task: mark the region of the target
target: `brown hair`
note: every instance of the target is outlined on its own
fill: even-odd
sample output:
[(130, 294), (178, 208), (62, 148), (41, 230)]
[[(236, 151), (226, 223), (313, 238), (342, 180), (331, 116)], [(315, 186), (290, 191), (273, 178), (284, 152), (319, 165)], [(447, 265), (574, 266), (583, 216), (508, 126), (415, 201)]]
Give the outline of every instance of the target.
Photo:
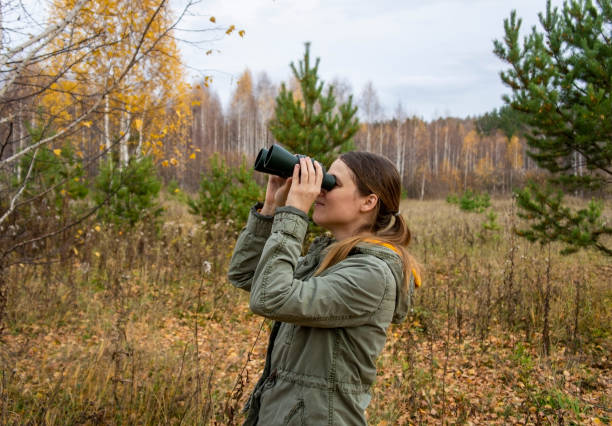
[(374, 212), (375, 221), (361, 229), (357, 235), (333, 244), (317, 270), (316, 275), (320, 274), (325, 269), (336, 264), (346, 258), (352, 249), (360, 242), (373, 239), (385, 245), (390, 245), (399, 254), (403, 264), (404, 280), (404, 285), (408, 285), (411, 273), (415, 275), (415, 283), (420, 284), (419, 265), (406, 249), (411, 239), (410, 231), (404, 218), (398, 214), (401, 195), (401, 182), (399, 174), (394, 164), (386, 157), (369, 152), (353, 151), (341, 155), (339, 159), (346, 164), (351, 171), (352, 177), (361, 196), (375, 194), (379, 197)]

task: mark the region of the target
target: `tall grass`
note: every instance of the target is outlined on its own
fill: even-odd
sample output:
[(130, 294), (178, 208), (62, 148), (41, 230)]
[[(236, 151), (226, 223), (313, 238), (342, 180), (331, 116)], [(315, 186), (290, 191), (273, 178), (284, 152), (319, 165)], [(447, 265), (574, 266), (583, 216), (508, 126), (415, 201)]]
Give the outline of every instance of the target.
[[(263, 365), (268, 324), (249, 312), (247, 295), (229, 285), (225, 276), (236, 235), (230, 223), (203, 224), (187, 214), (183, 206), (171, 203), (161, 231), (142, 226), (127, 233), (94, 225), (81, 229), (81, 243), (69, 259), (36, 265), (15, 265), (6, 272), (7, 304), (1, 348), (0, 414), (3, 424), (63, 424), (139, 423), (150, 424), (224, 424), (240, 422), (239, 412)], [(536, 423), (607, 421), (610, 387), (611, 266), (609, 260), (591, 251), (564, 257), (557, 254), (559, 247), (539, 247), (512, 236), (511, 229), (518, 224), (510, 200), (493, 200), (501, 230), (483, 231), (484, 215), (466, 213), (442, 201), (405, 201), (401, 208), (415, 234), (411, 248), (424, 267), (423, 287), (417, 290), (413, 313), (405, 324), (390, 327), (387, 346), (379, 361), (379, 376), (368, 413), (371, 424), (531, 422)]]

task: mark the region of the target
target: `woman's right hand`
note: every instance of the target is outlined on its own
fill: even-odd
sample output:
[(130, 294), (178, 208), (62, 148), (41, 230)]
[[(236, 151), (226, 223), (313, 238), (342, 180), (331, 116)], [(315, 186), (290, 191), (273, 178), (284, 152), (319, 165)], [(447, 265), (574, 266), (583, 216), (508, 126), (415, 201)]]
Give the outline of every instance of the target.
[(261, 214), (266, 215), (273, 215), (276, 208), (284, 206), (286, 202), (288, 193), (291, 186), (292, 178), (283, 178), (273, 175), (269, 175), (268, 180), (264, 204), (261, 210)]

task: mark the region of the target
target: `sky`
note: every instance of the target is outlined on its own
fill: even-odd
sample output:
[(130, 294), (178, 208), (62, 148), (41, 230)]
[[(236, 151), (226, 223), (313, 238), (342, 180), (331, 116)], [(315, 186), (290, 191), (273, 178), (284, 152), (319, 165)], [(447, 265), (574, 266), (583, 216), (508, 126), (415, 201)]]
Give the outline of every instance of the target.
[[(226, 37), (222, 32), (181, 32), (178, 37), (193, 40), (209, 40), (197, 49), (187, 44), (180, 45), (193, 78), (205, 74), (212, 76), (214, 88), (226, 107), (240, 75), (248, 67), (255, 77), (264, 70), (275, 84), (289, 80), (291, 73), (289, 64), (302, 58), (305, 41), (311, 41), (311, 56), (320, 57), (319, 75), (326, 83), (338, 78), (349, 83), (355, 98), (359, 97), (366, 83), (373, 82), (386, 118), (391, 117), (400, 101), (405, 112), (429, 120), (441, 116), (465, 117), (481, 114), (503, 105), (502, 94), (510, 92), (500, 80), (499, 72), (507, 67), (493, 53), (493, 40), (504, 37), (503, 22), (514, 8), (523, 20), (523, 35), (538, 23), (537, 14), (545, 10), (546, 0), (242, 0), (211, 0), (196, 4), (181, 25), (182, 30), (210, 28), (209, 16), (215, 16), (217, 26), (226, 27), (232, 24), (246, 32), (242, 38), (235, 34)], [(562, 0), (552, 0), (552, 6), (561, 6)], [(204, 54), (207, 49), (213, 49), (213, 55)]]

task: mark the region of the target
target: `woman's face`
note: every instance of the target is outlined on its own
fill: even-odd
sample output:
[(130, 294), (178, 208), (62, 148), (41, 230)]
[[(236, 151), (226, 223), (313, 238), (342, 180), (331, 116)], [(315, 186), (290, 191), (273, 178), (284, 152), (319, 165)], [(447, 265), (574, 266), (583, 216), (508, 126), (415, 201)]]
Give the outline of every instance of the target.
[(377, 197), (372, 195), (368, 196), (361, 196), (353, 179), (351, 171), (344, 162), (339, 159), (333, 162), (327, 173), (335, 176), (337, 184), (333, 189), (329, 190), (322, 189), (314, 204), (313, 221), (318, 225), (330, 230), (334, 235), (337, 241), (351, 235), (355, 231), (362, 226), (367, 223), (371, 215), (371, 211), (366, 207), (368, 204), (368, 198)]

